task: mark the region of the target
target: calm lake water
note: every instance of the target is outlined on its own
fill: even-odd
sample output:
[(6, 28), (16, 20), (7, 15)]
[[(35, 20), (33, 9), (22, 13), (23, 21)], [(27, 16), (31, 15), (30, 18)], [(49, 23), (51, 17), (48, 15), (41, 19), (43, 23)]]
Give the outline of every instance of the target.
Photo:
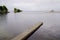
[(5, 15), (0, 16), (0, 40), (9, 40), (21, 33), (33, 26), (35, 24), (39, 22), (43, 22), (43, 26), (40, 27), (42, 28), (40, 28), (29, 38), (27, 39), (30, 40), (60, 40), (60, 13), (50, 13), (36, 12), (26, 12), (16, 13), (10, 12), (12, 13), (7, 13), (9, 14)]

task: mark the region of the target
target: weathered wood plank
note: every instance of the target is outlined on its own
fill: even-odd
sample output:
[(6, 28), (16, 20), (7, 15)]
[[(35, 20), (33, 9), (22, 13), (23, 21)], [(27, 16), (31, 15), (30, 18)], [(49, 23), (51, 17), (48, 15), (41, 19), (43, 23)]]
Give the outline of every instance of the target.
[(38, 29), (43, 25), (43, 22), (36, 24), (30, 29), (26, 31), (21, 34), (20, 34), (16, 37), (11, 40), (27, 40), (27, 38), (28, 38)]

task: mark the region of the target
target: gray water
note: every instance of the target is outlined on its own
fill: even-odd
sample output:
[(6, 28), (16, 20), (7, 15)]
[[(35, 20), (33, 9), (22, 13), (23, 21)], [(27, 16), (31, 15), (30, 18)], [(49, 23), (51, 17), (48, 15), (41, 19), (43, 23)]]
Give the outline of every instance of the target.
[(60, 13), (50, 13), (36, 12), (26, 12), (16, 13), (11, 12), (11, 13), (6, 14), (8, 15), (4, 15), (0, 16), (0, 40), (9, 40), (13, 38), (19, 34), (23, 33), (23, 32), (31, 27), (35, 24), (39, 22), (43, 22), (43, 26), (40, 27), (42, 28), (40, 28), (29, 38), (27, 39), (30, 40), (60, 40)]

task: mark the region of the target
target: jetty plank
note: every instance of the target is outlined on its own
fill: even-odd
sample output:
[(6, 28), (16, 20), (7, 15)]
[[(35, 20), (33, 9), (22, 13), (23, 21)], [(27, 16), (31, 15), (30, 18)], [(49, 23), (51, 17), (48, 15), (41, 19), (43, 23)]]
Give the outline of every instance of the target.
[(37, 28), (38, 30), (43, 24), (43, 22), (39, 22), (41, 23), (38, 23), (33, 26), (28, 30), (24, 32), (21, 34), (20, 34), (16, 37), (11, 40), (27, 40), (36, 30), (37, 32)]

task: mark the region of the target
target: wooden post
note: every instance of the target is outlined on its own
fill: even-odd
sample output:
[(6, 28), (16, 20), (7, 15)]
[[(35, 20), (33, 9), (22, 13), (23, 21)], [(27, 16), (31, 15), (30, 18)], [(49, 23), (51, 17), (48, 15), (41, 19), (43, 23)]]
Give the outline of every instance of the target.
[(11, 40), (26, 40), (38, 29), (43, 25), (43, 22), (40, 23), (36, 24), (30, 29), (26, 31), (21, 34), (20, 34), (16, 37)]

